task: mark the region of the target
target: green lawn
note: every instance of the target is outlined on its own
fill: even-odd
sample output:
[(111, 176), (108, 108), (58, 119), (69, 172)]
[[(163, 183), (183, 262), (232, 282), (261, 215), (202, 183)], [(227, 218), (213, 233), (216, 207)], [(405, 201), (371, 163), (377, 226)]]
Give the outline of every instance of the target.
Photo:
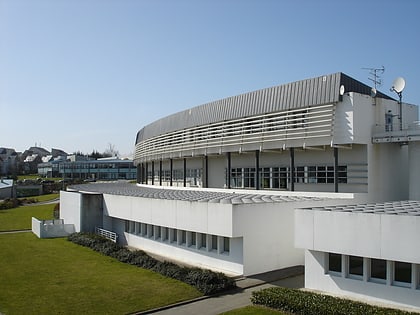
[(23, 206), (16, 208), (5, 210), (0, 210), (0, 231), (21, 230), (27, 229), (31, 229), (31, 221), (33, 216), (41, 220), (49, 219), (53, 219), (53, 214), (54, 204), (47, 204), (45, 205), (31, 205)]
[(104, 256), (87, 248), (76, 245), (64, 239), (39, 239), (31, 233), (0, 234), (0, 312), (8, 315), (17, 314), (123, 314), (157, 307), (196, 297), (202, 295), (194, 288), (184, 283), (164, 277), (156, 273), (126, 264), (121, 263), (109, 257)]
[(251, 305), (253, 306), (248, 306), (243, 308), (237, 309), (227, 312), (220, 314), (221, 315), (252, 315), (256, 314), (261, 315), (287, 315), (291, 313), (287, 313), (268, 308), (261, 306), (257, 306)]

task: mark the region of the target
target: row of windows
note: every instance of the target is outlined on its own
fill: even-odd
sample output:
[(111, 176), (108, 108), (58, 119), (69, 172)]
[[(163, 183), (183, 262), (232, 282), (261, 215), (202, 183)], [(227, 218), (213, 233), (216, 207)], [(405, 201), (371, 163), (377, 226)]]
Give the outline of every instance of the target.
[[(301, 166), (295, 167), (295, 175), (294, 182), (297, 183), (311, 184), (326, 183), (334, 183), (334, 167), (322, 165), (323, 166)], [(290, 181), (290, 176), (289, 167), (269, 167), (265, 168), (260, 168), (260, 188), (286, 189), (287, 185)], [(256, 168), (233, 168), (231, 171), (231, 187), (236, 188), (255, 188)], [(338, 168), (338, 183), (347, 183), (347, 166), (341, 164)]]
[(332, 253), (328, 253), (328, 263), (327, 272), (333, 275), (337, 275), (344, 276), (349, 278), (363, 280), (372, 282), (420, 289), (420, 265), (404, 262), (381, 260), (383, 259), (366, 258), (358, 256), (350, 256)]
[(60, 169), (64, 168), (67, 169), (108, 169), (129, 168), (135, 168), (135, 166), (131, 163), (80, 163), (75, 162), (71, 163), (64, 163), (60, 164)]
[[(334, 183), (334, 166), (319, 165), (317, 166), (299, 166), (295, 167), (295, 176), (294, 183), (313, 184), (323, 183), (327, 184)], [(265, 167), (259, 169), (260, 175), (260, 188), (265, 189), (286, 189), (289, 182), (290, 184), (290, 176), (289, 167)], [(256, 188), (256, 168), (231, 168), (231, 188)], [(202, 182), (202, 169), (186, 169), (186, 179), (187, 186), (200, 186)], [(182, 169), (176, 169), (172, 171), (172, 181), (176, 186), (176, 183), (183, 183), (184, 179), (184, 173)], [(347, 165), (340, 165), (338, 168), (338, 183), (347, 183)], [(148, 170), (148, 180), (151, 181), (153, 179), (155, 183), (160, 183), (159, 170), (154, 170), (154, 172)], [(170, 182), (171, 178), (171, 174), (170, 170), (162, 170), (162, 182)], [(227, 182), (227, 174), (226, 176), (226, 184)], [(226, 175), (227, 170), (224, 171)]]
[(229, 255), (230, 249), (230, 238), (226, 237), (177, 229), (160, 226), (139, 222), (125, 220), (125, 232), (161, 242), (164, 242), (176, 246), (183, 246), (191, 249), (216, 252), (220, 254)]

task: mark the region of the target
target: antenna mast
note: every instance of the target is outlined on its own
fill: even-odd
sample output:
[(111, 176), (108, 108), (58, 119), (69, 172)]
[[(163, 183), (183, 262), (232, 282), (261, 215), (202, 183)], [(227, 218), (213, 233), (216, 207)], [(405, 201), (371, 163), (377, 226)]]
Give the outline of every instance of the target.
[(382, 80), (380, 77), (380, 75), (384, 73), (385, 69), (384, 65), (380, 68), (363, 68), (361, 69), (368, 70), (371, 77), (367, 78), (370, 80), (374, 83), (374, 87), (376, 91), (377, 87), (382, 85)]

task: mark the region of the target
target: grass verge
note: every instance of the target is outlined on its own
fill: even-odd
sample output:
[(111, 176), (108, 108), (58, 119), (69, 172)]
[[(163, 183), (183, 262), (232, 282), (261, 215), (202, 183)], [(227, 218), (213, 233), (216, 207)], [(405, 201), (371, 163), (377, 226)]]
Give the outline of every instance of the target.
[(5, 210), (0, 210), (0, 231), (22, 230), (27, 229), (31, 229), (31, 218), (35, 217), (41, 220), (53, 219), (54, 204), (45, 204), (43, 205), (33, 205), (23, 206), (16, 208)]
[(164, 277), (154, 272), (126, 264), (121, 263), (114, 259), (69, 242), (65, 239), (39, 239), (31, 233), (0, 234), (0, 251), (2, 255), (0, 262), (1, 275), (0, 280), (0, 312), (10, 315), (15, 314), (124, 314), (158, 307), (197, 297), (202, 295), (194, 288), (177, 280)]

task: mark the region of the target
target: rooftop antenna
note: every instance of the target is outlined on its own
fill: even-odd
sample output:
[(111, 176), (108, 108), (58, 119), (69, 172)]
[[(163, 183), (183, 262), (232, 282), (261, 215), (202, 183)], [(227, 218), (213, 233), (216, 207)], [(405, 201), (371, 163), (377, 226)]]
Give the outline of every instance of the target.
[[(375, 99), (377, 92), (377, 88), (382, 85), (382, 80), (380, 76), (381, 75), (384, 73), (385, 69), (384, 65), (380, 68), (363, 68), (361, 69), (368, 70), (369, 70), (370, 77), (368, 79), (372, 81), (374, 83), (374, 87), (371, 90), (371, 96)], [(376, 105), (375, 100), (373, 100), (373, 105)]]

